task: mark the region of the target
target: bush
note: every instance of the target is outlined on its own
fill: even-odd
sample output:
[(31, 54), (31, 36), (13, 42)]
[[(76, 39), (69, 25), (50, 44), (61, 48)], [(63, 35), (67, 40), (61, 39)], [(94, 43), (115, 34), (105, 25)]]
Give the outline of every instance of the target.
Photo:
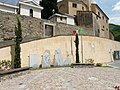
[(102, 63), (97, 63), (96, 66), (98, 67), (102, 67)]
[(0, 61), (0, 69), (6, 69), (4, 70), (8, 69), (11, 69), (11, 65), (12, 65), (10, 60), (4, 60)]
[(85, 63), (88, 64), (94, 64), (94, 60), (92, 59), (86, 59)]

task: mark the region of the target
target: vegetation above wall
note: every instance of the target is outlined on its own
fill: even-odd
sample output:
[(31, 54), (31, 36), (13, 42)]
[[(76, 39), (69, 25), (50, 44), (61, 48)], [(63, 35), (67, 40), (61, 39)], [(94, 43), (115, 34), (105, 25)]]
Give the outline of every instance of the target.
[(51, 15), (52, 17), (53, 13), (57, 13), (58, 12), (57, 1), (58, 0), (43, 0), (39, 2), (41, 3), (40, 4), (43, 8), (42, 13), (41, 14), (43, 19), (48, 19)]
[(110, 24), (109, 23), (109, 27), (111, 34), (112, 32), (114, 36), (116, 41), (120, 41), (120, 25)]

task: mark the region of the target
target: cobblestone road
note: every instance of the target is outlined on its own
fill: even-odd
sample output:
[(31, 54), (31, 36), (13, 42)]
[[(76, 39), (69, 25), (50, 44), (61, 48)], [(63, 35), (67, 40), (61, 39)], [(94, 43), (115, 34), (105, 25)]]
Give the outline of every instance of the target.
[(112, 87), (116, 86), (120, 86), (120, 71), (119, 69), (109, 68), (96, 68), (98, 67), (92, 68), (70, 68), (66, 67), (68, 68), (57, 68), (51, 69), (35, 70), (31, 71), (31, 73), (26, 75), (20, 76), (16, 78), (15, 78), (0, 82), (0, 90), (116, 90)]

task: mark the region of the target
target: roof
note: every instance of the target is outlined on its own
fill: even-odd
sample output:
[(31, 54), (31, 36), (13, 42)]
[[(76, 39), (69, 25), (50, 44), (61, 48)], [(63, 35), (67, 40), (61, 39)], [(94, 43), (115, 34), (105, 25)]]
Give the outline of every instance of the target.
[(4, 3), (0, 2), (0, 5), (12, 8), (20, 8), (18, 6), (9, 4)]
[(32, 4), (25, 2), (20, 1), (19, 4), (30, 6), (36, 8), (43, 9), (43, 7), (41, 7), (41, 6), (37, 4), (32, 1), (30, 1), (34, 4)]
[[(43, 9), (38, 3), (33, 0), (0, 0), (1, 5), (5, 5), (9, 6), (13, 5), (14, 6), (18, 6), (19, 3), (27, 5), (38, 8)], [(29, 3), (30, 2), (34, 3), (33, 4), (33, 5)]]
[(67, 18), (67, 16), (60, 14), (56, 13), (49, 17), (49, 19), (50, 19), (56, 16)]
[(16, 6), (18, 4), (19, 0), (0, 0), (1, 3), (10, 4), (11, 5), (15, 5)]
[(70, 17), (74, 18), (75, 17), (68, 14), (64, 13), (66, 14), (60, 13), (56, 13), (54, 14), (53, 15), (49, 17), (49, 19), (53, 18), (55, 16), (64, 17), (65, 18)]
[(105, 15), (108, 20), (109, 18), (103, 11), (97, 4), (91, 4), (94, 5)]
[(40, 6), (35, 0), (20, 0), (20, 2), (24, 2), (27, 3), (31, 2), (35, 5)]

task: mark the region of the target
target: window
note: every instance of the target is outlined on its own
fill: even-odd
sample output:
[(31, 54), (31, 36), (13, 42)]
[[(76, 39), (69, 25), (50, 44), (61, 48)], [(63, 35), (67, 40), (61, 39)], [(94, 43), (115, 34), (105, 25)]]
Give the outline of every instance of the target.
[(108, 31), (108, 28), (105, 29)]
[(101, 30), (104, 31), (104, 29)]
[(96, 14), (96, 18), (98, 21), (98, 16)]
[(33, 9), (30, 9), (30, 16), (33, 17)]
[(98, 16), (100, 16), (100, 12), (98, 12)]
[(62, 17), (60, 17), (61, 22), (62, 21)]
[(103, 21), (104, 20), (104, 16), (102, 16)]
[(114, 51), (114, 59), (116, 60), (120, 60), (120, 51)]
[(84, 12), (84, 7), (82, 5), (82, 9)]
[(73, 8), (77, 8), (77, 4), (75, 3), (73, 3), (72, 6)]
[(108, 23), (108, 20), (106, 20), (106, 23)]
[(100, 33), (100, 30), (98, 28), (98, 33)]

